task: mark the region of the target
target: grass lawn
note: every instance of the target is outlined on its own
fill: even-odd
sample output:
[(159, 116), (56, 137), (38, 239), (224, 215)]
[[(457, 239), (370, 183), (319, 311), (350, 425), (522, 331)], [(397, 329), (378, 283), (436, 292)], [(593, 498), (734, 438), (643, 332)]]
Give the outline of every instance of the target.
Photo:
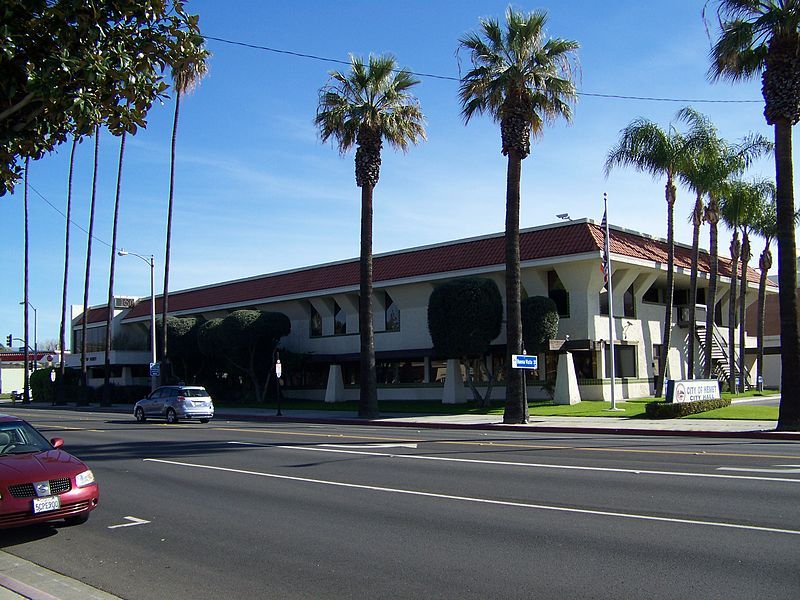
[(738, 404), (688, 416), (684, 418), (699, 419), (730, 419), (753, 420), (778, 420), (778, 406), (752, 406), (745, 404)]
[[(606, 417), (646, 418), (645, 405), (655, 400), (651, 397), (617, 402), (617, 406), (623, 411), (610, 412), (611, 402), (584, 401), (574, 405), (555, 405), (548, 401), (529, 401), (529, 412), (531, 416)], [(502, 415), (504, 405), (500, 402), (495, 402), (488, 408), (479, 407), (473, 402), (456, 405), (445, 405), (437, 401), (384, 401), (380, 403), (381, 413), (429, 414), (491, 414)], [(777, 420), (778, 408), (766, 406), (753, 406), (746, 404), (739, 404), (690, 416), (684, 418), (763, 420)], [(297, 400), (282, 400), (281, 408), (287, 410), (320, 410), (357, 412), (358, 407), (356, 402), (331, 403)], [(724, 392), (723, 397), (736, 398), (762, 396), (770, 393), (748, 392), (744, 394), (732, 395)], [(275, 409), (276, 405), (273, 401), (262, 404), (236, 405), (240, 407)]]

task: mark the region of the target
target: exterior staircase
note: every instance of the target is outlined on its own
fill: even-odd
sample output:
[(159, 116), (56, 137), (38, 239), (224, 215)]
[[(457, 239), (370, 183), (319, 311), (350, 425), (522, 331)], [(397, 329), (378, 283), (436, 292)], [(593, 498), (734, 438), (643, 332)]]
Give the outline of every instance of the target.
[[(712, 365), (711, 372), (713, 376), (730, 384), (731, 379), (729, 353), (729, 349), (725, 337), (714, 324), (711, 340), (711, 357)], [(705, 356), (705, 349), (706, 327), (705, 323), (695, 323), (694, 331), (699, 343), (698, 346), (701, 358)], [(738, 352), (734, 351), (735, 368), (733, 376), (737, 378), (740, 376), (738, 365)], [(746, 390), (751, 387), (751, 383), (747, 371), (744, 374), (744, 386)]]

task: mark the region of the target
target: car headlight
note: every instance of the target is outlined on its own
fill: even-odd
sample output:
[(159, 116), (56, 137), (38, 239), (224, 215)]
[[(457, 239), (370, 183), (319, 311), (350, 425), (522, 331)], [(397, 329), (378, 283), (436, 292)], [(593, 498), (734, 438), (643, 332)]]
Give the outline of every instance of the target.
[(93, 484), (95, 480), (94, 476), (91, 470), (86, 470), (76, 476), (76, 483), (78, 487), (84, 487), (88, 485)]

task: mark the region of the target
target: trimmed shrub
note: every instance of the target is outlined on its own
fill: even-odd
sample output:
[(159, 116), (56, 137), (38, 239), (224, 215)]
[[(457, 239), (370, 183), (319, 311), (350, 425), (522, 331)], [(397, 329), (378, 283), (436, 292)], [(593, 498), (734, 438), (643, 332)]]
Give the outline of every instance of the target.
[(428, 306), (428, 327), (436, 355), (448, 358), (455, 358), (481, 356), (487, 352), (489, 345), (500, 333), (502, 322), (502, 298), (494, 280), (479, 278), (457, 279), (437, 286), (430, 295)]
[(51, 380), (51, 372), (55, 370), (52, 368), (41, 368), (34, 371), (30, 374), (29, 382), (32, 401), (33, 400), (40, 402), (53, 402), (55, 398), (55, 385)]
[(678, 418), (689, 415), (725, 407), (731, 405), (731, 399), (717, 399), (688, 402), (675, 403), (655, 402), (650, 402), (645, 406), (645, 410), (648, 417), (653, 418)]
[(556, 303), (548, 297), (542, 296), (534, 296), (522, 300), (521, 307), (522, 331), (524, 345), (527, 352), (532, 353), (546, 352), (549, 348), (549, 341), (557, 335), (559, 319), (558, 309)]

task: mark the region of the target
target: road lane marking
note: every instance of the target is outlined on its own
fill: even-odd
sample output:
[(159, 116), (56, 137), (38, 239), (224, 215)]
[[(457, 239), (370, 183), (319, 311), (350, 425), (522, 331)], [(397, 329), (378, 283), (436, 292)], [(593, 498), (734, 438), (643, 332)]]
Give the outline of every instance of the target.
[(132, 516), (127, 516), (123, 518), (131, 522), (110, 526), (108, 526), (108, 529), (112, 529), (128, 527), (141, 525), (150, 523), (150, 521), (142, 519), (137, 518)]
[(354, 449), (369, 448), (378, 449), (401, 448), (417, 449), (417, 443), (397, 443), (379, 444), (374, 444), (353, 445), (325, 444), (320, 445), (320, 447), (326, 447), (348, 449)]
[(506, 448), (535, 449), (570, 450), (592, 452), (607, 452), (645, 454), (657, 454), (714, 457), (760, 458), (796, 460), (797, 456), (777, 454), (757, 454), (714, 452), (689, 450), (684, 451), (674, 450), (623, 448), (595, 447), (561, 445), (549, 444), (532, 444), (486, 441), (474, 441), (434, 440), (399, 438), (390, 438), (378, 436), (365, 436), (345, 434), (333, 434), (276, 430), (272, 429), (249, 428), (214, 427), (215, 430), (249, 433), (266, 433), (278, 435), (291, 436), (321, 437), (331, 439), (356, 439), (369, 440), (378, 442), (440, 444)]
[(271, 447), (293, 450), (298, 450), (363, 455), (376, 457), (447, 462), (501, 466), (584, 471), (617, 473), (628, 474), (721, 479), (764, 481), (800, 484), (800, 478), (756, 477), (758, 476), (729, 475), (714, 473), (697, 473), (653, 470), (600, 467), (594, 467), (575, 465), (562, 465), (542, 463), (532, 463), (508, 461), (497, 461), (482, 459), (470, 459), (450, 457), (443, 457), (412, 454), (394, 454), (353, 450), (337, 449), (325, 447), (284, 446), (276, 445)]
[(652, 515), (575, 508), (473, 497), (434, 493), (421, 491), (316, 479), (263, 472), (168, 460), (147, 458), (142, 461), (171, 465), (269, 478), (280, 480), (396, 494), (466, 502), (497, 506), (524, 508), (538, 510), (649, 521), (705, 526), (761, 532), (800, 535), (800, 530), (785, 529), (726, 522), (704, 521), (700, 520), (663, 517)]
[(720, 467), (716, 470), (727, 471), (750, 472), (768, 473), (787, 474), (800, 473), (800, 465), (775, 465), (776, 468), (754, 468), (732, 467)]

